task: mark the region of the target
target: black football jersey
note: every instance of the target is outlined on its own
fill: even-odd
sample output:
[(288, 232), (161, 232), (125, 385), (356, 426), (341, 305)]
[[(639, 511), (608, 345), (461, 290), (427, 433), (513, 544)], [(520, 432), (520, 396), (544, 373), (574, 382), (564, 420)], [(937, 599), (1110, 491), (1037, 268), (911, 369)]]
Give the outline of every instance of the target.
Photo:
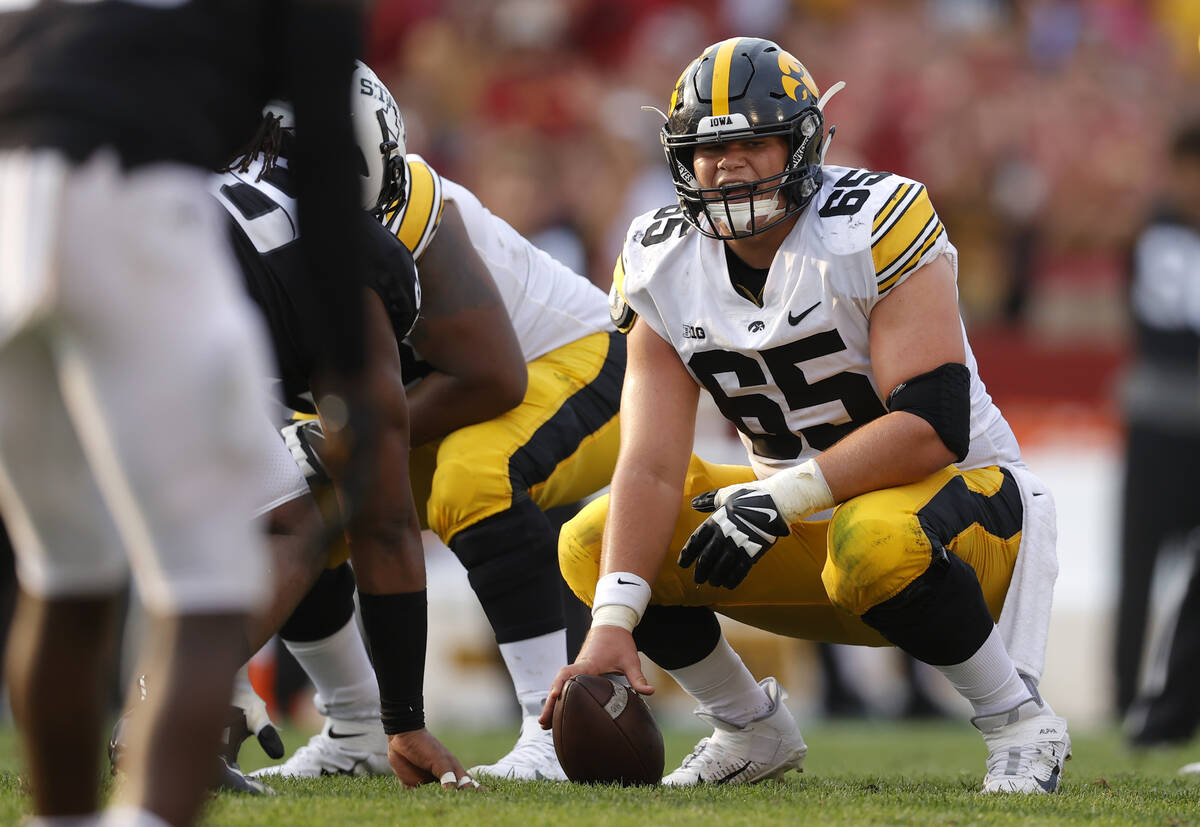
[[(326, 309), (306, 278), (305, 250), (299, 242), (297, 207), (286, 158), (277, 165), (259, 177), (262, 162), (256, 162), (247, 173), (231, 172), (214, 177), (211, 190), (230, 216), (233, 247), (248, 291), (265, 316), (276, 356), (286, 404), (295, 409), (312, 411), (308, 386), (323, 344), (321, 339), (322, 317)], [(361, 212), (365, 285), (381, 296), (398, 341), (405, 338), (415, 321), (419, 305), (419, 287), (412, 253), (386, 228), (367, 212)]]

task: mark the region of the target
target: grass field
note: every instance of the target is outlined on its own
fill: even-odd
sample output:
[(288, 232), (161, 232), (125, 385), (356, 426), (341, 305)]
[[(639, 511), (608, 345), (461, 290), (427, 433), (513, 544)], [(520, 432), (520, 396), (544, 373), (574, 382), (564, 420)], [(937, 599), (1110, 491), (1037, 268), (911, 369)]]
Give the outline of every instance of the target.
[[(224, 796), (213, 798), (206, 825), (403, 825), (441, 824), (501, 825), (674, 824), (706, 825), (821, 824), (1200, 824), (1200, 778), (1177, 776), (1181, 764), (1200, 759), (1200, 740), (1182, 748), (1145, 753), (1131, 753), (1113, 732), (1074, 737), (1074, 759), (1069, 763), (1060, 795), (1023, 798), (986, 797), (977, 793), (985, 758), (981, 739), (965, 724), (901, 725), (877, 722), (812, 726), (804, 730), (810, 749), (805, 772), (782, 783), (698, 790), (627, 789), (546, 783), (497, 783), (476, 794), (446, 792), (434, 786), (406, 792), (390, 778), (337, 778), (274, 783), (280, 794), (270, 799)], [(0, 824), (14, 824), (26, 810), (14, 736), (0, 731)], [(439, 732), (467, 766), (502, 755), (516, 732), (505, 731), (490, 734)], [(666, 733), (668, 766), (678, 762), (701, 734), (698, 730)], [(247, 743), (242, 756), (246, 768), (261, 764), (256, 745)], [(289, 751), (305, 742), (302, 733), (287, 732), (284, 739)]]

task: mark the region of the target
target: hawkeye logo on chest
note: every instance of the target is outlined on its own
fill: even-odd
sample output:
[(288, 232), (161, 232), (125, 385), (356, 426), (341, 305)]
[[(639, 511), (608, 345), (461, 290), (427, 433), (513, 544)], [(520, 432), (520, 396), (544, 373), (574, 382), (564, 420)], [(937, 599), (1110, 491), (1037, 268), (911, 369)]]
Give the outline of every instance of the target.
[(695, 339), (702, 340), (706, 338), (706, 333), (703, 327), (699, 325), (695, 325), (683, 324), (683, 338), (688, 339)]

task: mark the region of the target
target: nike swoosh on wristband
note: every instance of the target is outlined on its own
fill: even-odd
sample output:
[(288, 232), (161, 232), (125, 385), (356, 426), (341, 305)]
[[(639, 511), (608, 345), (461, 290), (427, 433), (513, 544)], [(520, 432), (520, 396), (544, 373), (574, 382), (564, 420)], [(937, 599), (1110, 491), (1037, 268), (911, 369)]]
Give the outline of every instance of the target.
[(789, 311), (787, 319), (790, 325), (795, 326), (799, 324), (808, 315), (819, 306), (821, 302), (820, 300), (794, 317)]
[(617, 583), (623, 585), (640, 585), (635, 581), (625, 581), (618, 577)]

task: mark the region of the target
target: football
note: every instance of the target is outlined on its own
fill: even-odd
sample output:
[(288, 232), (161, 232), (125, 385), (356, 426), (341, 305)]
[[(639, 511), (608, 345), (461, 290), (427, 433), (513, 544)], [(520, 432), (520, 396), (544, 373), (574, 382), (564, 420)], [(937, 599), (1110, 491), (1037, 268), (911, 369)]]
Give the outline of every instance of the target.
[(662, 734), (643, 698), (622, 682), (603, 676), (579, 675), (567, 681), (554, 709), (552, 726), (554, 746), (562, 768), (571, 781), (583, 783), (616, 783), (624, 785), (658, 785), (663, 774), (665, 758)]

